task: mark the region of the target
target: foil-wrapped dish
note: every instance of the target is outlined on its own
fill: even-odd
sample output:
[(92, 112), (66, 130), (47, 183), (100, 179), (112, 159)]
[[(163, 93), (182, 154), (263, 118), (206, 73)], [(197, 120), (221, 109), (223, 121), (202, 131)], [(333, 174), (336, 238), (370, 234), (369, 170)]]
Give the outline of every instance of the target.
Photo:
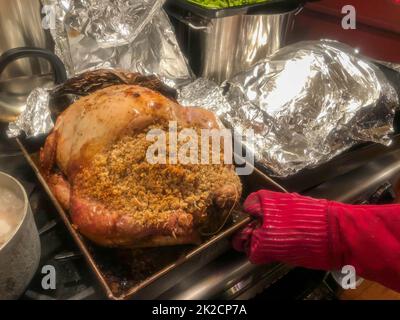
[(244, 144), (248, 151), (254, 154), (255, 161), (271, 175), (284, 178), (289, 177), (305, 169), (311, 169), (329, 161), (357, 144), (368, 142), (390, 145), (396, 111), (399, 106), (399, 98), (395, 88), (378, 65), (345, 44), (329, 40), (320, 41), (303, 41), (283, 48), (252, 67), (248, 70), (229, 79), (219, 88), (213, 88), (208, 80), (199, 79), (180, 90), (180, 101), (188, 105), (193, 101), (217, 113), (227, 126), (231, 128), (240, 136), (246, 137), (250, 129), (253, 133), (249, 142)]

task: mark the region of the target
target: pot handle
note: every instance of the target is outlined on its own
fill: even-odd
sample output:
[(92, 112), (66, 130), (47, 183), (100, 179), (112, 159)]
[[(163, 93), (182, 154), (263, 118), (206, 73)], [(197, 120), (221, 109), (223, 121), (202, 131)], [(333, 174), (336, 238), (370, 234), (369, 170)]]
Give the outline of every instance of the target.
[[(304, 8), (304, 5), (300, 5), (296, 12), (293, 14), (296, 16), (302, 12)], [(320, 0), (316, 0), (318, 1)]]
[(55, 54), (50, 51), (46, 49), (39, 48), (33, 47), (20, 47), (11, 49), (3, 53), (0, 57), (0, 76), (8, 64), (12, 62), (21, 58), (30, 57), (39, 57), (49, 61), (52, 67), (54, 74), (54, 78), (55, 84), (60, 84), (66, 81), (67, 77), (66, 70), (63, 63)]
[(210, 31), (210, 26), (211, 28), (212, 21), (205, 19), (197, 18), (193, 15), (187, 16), (189, 15), (184, 15), (169, 7), (167, 7), (166, 10), (169, 15), (176, 19), (190, 28), (190, 29), (203, 31), (208, 32)]

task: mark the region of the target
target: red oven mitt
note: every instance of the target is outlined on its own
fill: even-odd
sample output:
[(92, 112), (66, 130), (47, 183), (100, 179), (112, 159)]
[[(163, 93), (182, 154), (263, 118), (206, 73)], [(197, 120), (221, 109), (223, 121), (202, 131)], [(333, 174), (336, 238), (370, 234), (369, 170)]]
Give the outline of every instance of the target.
[(294, 194), (285, 194), (262, 190), (250, 195), (244, 205), (245, 210), (256, 219), (234, 237), (233, 244), (235, 249), (246, 252), (251, 262), (258, 264), (278, 261), (290, 264), (314, 269), (331, 270), (339, 270), (346, 265), (350, 265), (354, 267), (358, 276), (379, 282), (388, 287), (400, 291), (400, 205), (350, 205), (324, 200), (319, 200)]

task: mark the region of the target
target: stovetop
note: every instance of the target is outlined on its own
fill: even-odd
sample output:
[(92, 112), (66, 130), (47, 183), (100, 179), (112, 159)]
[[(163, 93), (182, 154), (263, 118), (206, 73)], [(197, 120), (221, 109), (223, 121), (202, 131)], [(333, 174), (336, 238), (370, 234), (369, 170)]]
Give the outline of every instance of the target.
[[(40, 235), (42, 251), (40, 266), (34, 278), (25, 293), (21, 298), (34, 300), (41, 299), (105, 299), (106, 297), (97, 282), (52, 205), (38, 183), (34, 173), (19, 150), (15, 141), (7, 139), (3, 136), (0, 140), (0, 170), (9, 174), (19, 179), (26, 189)], [(267, 298), (272, 296), (289, 295), (287, 289), (283, 289), (290, 278), (304, 280), (303, 271), (292, 271), (291, 267), (278, 264), (266, 266), (256, 266), (249, 263), (245, 256), (229, 251), (191, 276), (165, 292), (153, 294), (152, 298), (159, 297), (166, 299), (198, 299), (215, 298), (230, 299)], [(397, 138), (392, 146), (377, 156), (374, 161), (368, 161), (349, 173), (342, 174), (308, 191), (309, 195), (347, 202), (367, 203), (372, 202), (392, 202), (396, 194), (393, 187), (400, 175), (400, 138)], [(56, 290), (46, 290), (42, 288), (42, 267), (47, 265), (55, 266), (56, 274)], [(325, 289), (318, 289), (307, 294), (308, 298), (326, 298)], [(290, 280), (291, 287), (301, 289), (304, 281), (297, 282)], [(311, 273), (308, 283), (312, 283), (311, 279), (316, 279), (322, 275)], [(265, 288), (270, 288), (268, 292)]]

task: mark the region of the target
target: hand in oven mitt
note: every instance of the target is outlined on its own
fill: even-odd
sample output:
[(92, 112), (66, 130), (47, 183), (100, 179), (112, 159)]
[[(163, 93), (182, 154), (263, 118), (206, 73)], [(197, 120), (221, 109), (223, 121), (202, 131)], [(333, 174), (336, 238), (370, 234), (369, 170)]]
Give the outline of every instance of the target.
[(295, 194), (286, 194), (263, 190), (250, 195), (245, 202), (244, 209), (256, 219), (233, 238), (233, 246), (237, 250), (246, 252), (251, 262), (257, 264), (276, 262), (282, 262), (297, 266), (315, 269), (330, 270), (341, 270), (343, 266), (350, 265), (354, 267), (358, 276), (379, 282), (388, 287), (400, 291), (400, 205), (348, 205), (326, 200), (320, 200)]

